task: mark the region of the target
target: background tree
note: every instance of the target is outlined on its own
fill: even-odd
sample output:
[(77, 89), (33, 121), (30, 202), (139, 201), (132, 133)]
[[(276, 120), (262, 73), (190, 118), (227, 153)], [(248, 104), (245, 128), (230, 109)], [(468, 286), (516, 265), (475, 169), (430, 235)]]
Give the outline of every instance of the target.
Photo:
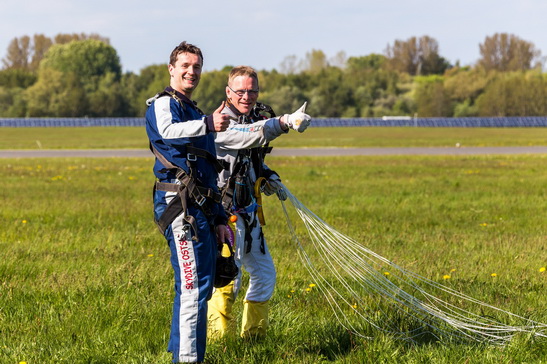
[(53, 45), (53, 41), (49, 38), (42, 34), (37, 34), (33, 36), (32, 56), (30, 66), (30, 70), (38, 70), (41, 61), (49, 48)]
[(83, 81), (94, 79), (109, 73), (113, 73), (116, 77), (120, 77), (121, 73), (121, 66), (119, 58), (115, 49), (102, 41), (90, 39), (81, 41), (74, 41), (64, 44), (56, 44), (49, 49), (41, 63), (41, 67), (49, 68), (58, 70), (62, 72), (73, 72), (82, 78)]
[(27, 106), (27, 117), (74, 117), (87, 115), (88, 109), (87, 97), (77, 75), (71, 72), (62, 72), (58, 70), (45, 68), (41, 68), (39, 72), (38, 81), (32, 86), (25, 90), (24, 96)]
[[(278, 114), (294, 111), (305, 101), (309, 101), (308, 112), (317, 117), (380, 117), (386, 115), (414, 115), (417, 111), (420, 116), (510, 116), (545, 115), (547, 106), (545, 84), (546, 75), (538, 65), (541, 60), (540, 53), (532, 44), (510, 35), (499, 34), (487, 38), (481, 49), (485, 57), (478, 67), (451, 67), (439, 54), (437, 41), (429, 37), (411, 38), (406, 41), (397, 40), (387, 48), (385, 55), (374, 54), (346, 59), (345, 52), (340, 52), (328, 59), (323, 51), (314, 49), (307, 53), (303, 61), (289, 55), (280, 66), (280, 71), (258, 70), (261, 90), (260, 101), (270, 104)], [(7, 117), (44, 116), (98, 116), (143, 116), (146, 110), (146, 100), (164, 89), (170, 83), (166, 64), (144, 67), (138, 74), (130, 72), (122, 75), (119, 57), (107, 39), (96, 34), (69, 34), (58, 34), (53, 40), (41, 34), (16, 38), (10, 44), (0, 72), (0, 116)], [(203, 73), (201, 83), (194, 96), (201, 109), (208, 114), (214, 111), (225, 97), (225, 88), (230, 65), (221, 70)]]
[(87, 94), (89, 106), (88, 115), (91, 117), (100, 117), (104, 116), (115, 117), (121, 117), (129, 114), (129, 99), (125, 97), (125, 90), (120, 85), (119, 76), (111, 72), (110, 72), (99, 78), (97, 88)]
[(106, 44), (110, 44), (109, 39), (94, 33), (90, 34), (81, 33), (79, 34), (75, 33), (73, 34), (59, 34), (55, 36), (54, 40), (42, 34), (35, 34), (32, 38), (26, 35), (18, 38), (15, 38), (9, 43), (6, 57), (2, 60), (3, 68), (8, 69), (13, 68), (31, 71), (37, 71), (40, 63), (48, 49), (54, 44), (65, 44), (74, 41), (78, 41), (90, 39), (98, 40)]
[(26, 88), (30, 86), (36, 82), (37, 78), (37, 74), (22, 69), (16, 68), (8, 68), (0, 71), (0, 87), (11, 88)]
[(302, 62), (301, 71), (308, 72), (313, 74), (317, 74), (328, 66), (327, 57), (323, 51), (313, 49), (309, 52), (307, 52), (304, 61)]
[(333, 56), (334, 57), (329, 58), (328, 63), (330, 66), (337, 67), (342, 69), (345, 68), (347, 61), (348, 57), (344, 51), (340, 51)]
[(102, 42), (110, 46), (110, 42), (109, 38), (100, 35), (96, 33), (87, 34), (85, 33), (63, 33), (57, 34), (54, 38), (54, 44), (65, 44), (74, 41), (93, 40), (97, 40)]
[(226, 66), (221, 70), (216, 70), (202, 74), (201, 80), (199, 86), (193, 95), (193, 99), (198, 102), (198, 107), (207, 114), (212, 114), (220, 105), (222, 101), (226, 100), (226, 91), (225, 93), (229, 73), (232, 68), (231, 66)]
[(416, 111), (420, 117), (446, 117), (451, 115), (451, 103), (444, 87), (444, 79), (442, 76), (434, 75), (417, 77), (417, 87), (415, 91), (415, 95)]
[(514, 116), (542, 116), (547, 115), (547, 79), (546, 75), (536, 71), (530, 71), (525, 73), (518, 71), (507, 73), (498, 73), (493, 81), (487, 86), (485, 90), (477, 99), (477, 108), (480, 116), (497, 116), (501, 117)]
[[(353, 93), (350, 87), (344, 80), (344, 71), (336, 67), (328, 67), (321, 70), (318, 74), (313, 77), (305, 95), (309, 101), (309, 113), (318, 117), (351, 117), (355, 116), (356, 105), (353, 97)], [(345, 112), (347, 108), (352, 108), (351, 115)]]
[(535, 48), (533, 43), (523, 40), (513, 34), (501, 33), (497, 33), (490, 37), (486, 37), (484, 42), (479, 45), (481, 57), (477, 65), (488, 71), (495, 70), (504, 72), (509, 71), (528, 70), (540, 64), (541, 52)]
[[(261, 92), (259, 100), (264, 103), (271, 106), (277, 115), (292, 112), (301, 106), (304, 101), (309, 101), (305, 95), (305, 91), (309, 88), (309, 83), (313, 76), (308, 73), (301, 72), (297, 74), (284, 74), (280, 73), (275, 70), (271, 71), (265, 71), (263, 70), (258, 72)], [(310, 101), (307, 106), (311, 107)]]
[(284, 58), (279, 67), (281, 73), (288, 74), (294, 74), (298, 72), (299, 70), (299, 63), (298, 59), (296, 55), (289, 55)]
[[(40, 70), (37, 83), (27, 90), (28, 112), (30, 116), (118, 116), (127, 114), (127, 104), (120, 95), (121, 66), (116, 51), (109, 45), (99, 40), (89, 39), (81, 41), (74, 41), (64, 44), (56, 44), (49, 48), (40, 64)], [(39, 94), (43, 101), (31, 100)], [(48, 95), (47, 88), (51, 88)]]
[[(355, 116), (367, 117), (389, 115), (390, 113), (389, 109), (394, 105), (397, 100), (399, 76), (397, 72), (391, 70), (386, 67), (387, 60), (385, 56), (378, 54), (369, 54), (371, 55), (359, 57), (350, 57), (347, 61), (344, 71), (344, 82), (352, 91), (353, 105), (348, 106), (355, 109)], [(346, 115), (351, 115), (351, 109), (346, 112)]]
[(396, 40), (392, 46), (388, 45), (385, 51), (386, 56), (392, 69), (393, 69), (413, 75), (442, 74), (449, 66), (449, 63), (439, 55), (439, 49), (438, 42), (434, 39), (428, 36), (423, 36), (419, 38), (412, 37), (405, 41)]
[(31, 49), (31, 44), (29, 36), (23, 36), (18, 38), (14, 38), (8, 45), (7, 54), (2, 60), (3, 68), (6, 69), (8, 68), (28, 70), (30, 61)]
[(445, 91), (454, 105), (454, 112), (453, 116), (460, 117), (478, 116), (478, 111), (475, 104), (477, 98), (484, 90), (489, 83), (495, 77), (495, 73), (490, 72), (486, 72), (481, 68), (459, 67), (455, 67), (445, 72), (444, 85)]

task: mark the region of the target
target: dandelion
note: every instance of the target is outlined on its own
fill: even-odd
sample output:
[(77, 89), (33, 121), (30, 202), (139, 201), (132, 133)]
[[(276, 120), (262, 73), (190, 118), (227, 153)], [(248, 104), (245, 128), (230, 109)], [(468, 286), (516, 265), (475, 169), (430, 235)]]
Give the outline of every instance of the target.
[(293, 293), (296, 291), (293, 289), (291, 289), (290, 292)]
[(480, 226), (485, 227), (489, 225), (486, 223), (481, 223)]
[(55, 176), (50, 179), (53, 181), (55, 181), (64, 179), (64, 177), (60, 175), (56, 176)]
[(291, 295), (287, 295), (288, 299), (289, 298), (293, 297)]
[(449, 271), (452, 273), (456, 271), (457, 270), (454, 268)]
[(443, 275), (443, 279), (446, 280), (451, 278), (451, 276), (449, 275)]
[(22, 219), (22, 223), (25, 224), (28, 222), (25, 218), (23, 221)]
[(19, 364), (27, 364), (27, 362), (25, 361), (20, 361)]
[(493, 273), (492, 272), (491, 277), (497, 277), (497, 273)]
[(386, 271), (387, 272), (384, 272), (385, 277), (386, 276), (389, 276), (390, 274), (390, 273)]
[(148, 254), (148, 257), (153, 257), (155, 255), (151, 254)]
[(313, 283), (310, 283), (309, 286), (311, 288), (315, 287), (317, 285)]
[(357, 309), (357, 307), (358, 307), (356, 303), (355, 302), (352, 306), (352, 308)]
[(312, 289), (308, 287), (309, 288), (304, 289), (307, 291), (305, 292), (310, 292)]
[(546, 267), (541, 267), (539, 270), (540, 273), (542, 273), (546, 271), (547, 269)]

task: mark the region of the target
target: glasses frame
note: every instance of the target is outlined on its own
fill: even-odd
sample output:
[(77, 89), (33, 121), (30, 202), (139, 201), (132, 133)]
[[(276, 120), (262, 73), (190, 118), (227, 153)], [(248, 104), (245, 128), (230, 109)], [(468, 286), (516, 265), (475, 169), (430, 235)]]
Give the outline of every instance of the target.
[(232, 89), (229, 85), (227, 87), (240, 98), (244, 96), (247, 92), (248, 96), (257, 96), (259, 93), (259, 89), (255, 90), (249, 89), (240, 90), (236, 90)]

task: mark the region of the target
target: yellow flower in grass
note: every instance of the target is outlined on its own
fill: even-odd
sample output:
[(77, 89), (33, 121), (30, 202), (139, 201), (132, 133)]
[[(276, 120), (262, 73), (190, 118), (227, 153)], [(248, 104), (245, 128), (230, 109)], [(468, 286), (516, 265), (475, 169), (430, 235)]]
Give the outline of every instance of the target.
[(309, 286), (311, 288), (315, 287), (317, 285), (313, 283), (310, 283)]
[(455, 272), (457, 270), (453, 268), (453, 269), (450, 270), (451, 273)]
[(352, 308), (357, 309), (357, 307), (358, 307), (356, 303), (355, 302), (352, 306)]
[(27, 224), (28, 221), (25, 219), (23, 220), (22, 221), (23, 224)]
[(312, 289), (308, 287), (308, 288), (305, 289), (306, 292), (310, 292)]
[(146, 255), (149, 257), (153, 257), (155, 255), (151, 254)]
[(386, 276), (389, 276), (390, 274), (390, 273), (386, 271), (387, 272), (382, 273)]
[(497, 273), (493, 273), (492, 272), (491, 277), (497, 277)]
[(480, 226), (485, 227), (489, 225), (486, 223), (481, 223)]
[(447, 275), (443, 275), (443, 279), (446, 280), (450, 279), (451, 277), (452, 276), (445, 274)]
[(542, 273), (546, 271), (547, 269), (546, 267), (541, 267), (539, 270), (540, 273)]

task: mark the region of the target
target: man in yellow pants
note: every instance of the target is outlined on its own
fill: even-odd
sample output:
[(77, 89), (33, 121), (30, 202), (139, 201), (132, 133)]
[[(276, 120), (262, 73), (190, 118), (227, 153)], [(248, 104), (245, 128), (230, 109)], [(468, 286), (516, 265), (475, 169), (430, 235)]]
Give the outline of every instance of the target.
[[(267, 143), (292, 129), (302, 133), (311, 122), (311, 117), (305, 113), (305, 104), (294, 113), (276, 117), (269, 106), (258, 103), (259, 87), (257, 73), (253, 68), (246, 66), (238, 66), (231, 70), (228, 80), (226, 106), (222, 113), (230, 115), (230, 124), (225, 132), (216, 134), (215, 139), (217, 157), (224, 160), (229, 167), (220, 173), (218, 183), (223, 195), (223, 205), (228, 214), (236, 216), (235, 229), (235, 259), (240, 271), (235, 280), (226, 286), (215, 290), (208, 306), (209, 336), (215, 337), (222, 336), (235, 328), (232, 313), (233, 304), (241, 286), (241, 266), (247, 271), (250, 277), (248, 290), (245, 295), (241, 336), (245, 338), (264, 337), (268, 326), (268, 302), (273, 293), (276, 279), (276, 271), (262, 231), (260, 190), (267, 195), (277, 194), (280, 199), (286, 199), (281, 180), (277, 174), (268, 168), (264, 162), (264, 155), (269, 152)], [(261, 114), (269, 113), (269, 119)]]

